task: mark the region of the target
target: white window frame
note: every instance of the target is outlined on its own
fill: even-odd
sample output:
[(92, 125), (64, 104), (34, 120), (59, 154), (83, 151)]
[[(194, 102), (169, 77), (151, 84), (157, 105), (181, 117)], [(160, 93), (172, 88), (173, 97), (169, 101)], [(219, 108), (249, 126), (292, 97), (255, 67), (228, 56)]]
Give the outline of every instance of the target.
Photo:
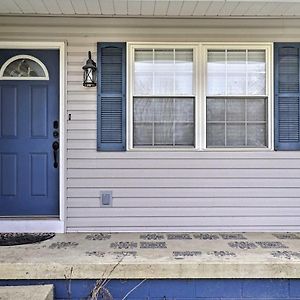
[[(29, 80), (49, 80), (49, 73), (45, 65), (37, 58), (33, 56), (29, 55), (16, 55), (7, 60), (3, 65), (0, 70), (0, 80), (24, 80), (22, 81)], [(35, 62), (41, 67), (44, 72), (45, 76), (41, 77), (18, 77), (8, 76), (4, 76), (4, 73), (7, 67), (13, 62), (20, 59), (27, 59), (31, 60)]]
[[(273, 141), (274, 141), (273, 115), (274, 110), (273, 99), (273, 43), (202, 43), (201, 64), (202, 75), (201, 112), (201, 149), (209, 151), (268, 151), (274, 149)], [(207, 94), (207, 56), (208, 50), (215, 50), (213, 49), (220, 50), (265, 50), (266, 56), (266, 94), (261, 97), (267, 97), (267, 147), (206, 147), (206, 98), (212, 96)], [(242, 99), (248, 96), (240, 95)], [(238, 97), (239, 95), (235, 95), (233, 96)]]
[[(198, 149), (200, 144), (199, 137), (199, 114), (196, 112), (199, 111), (199, 67), (199, 43), (127, 43), (127, 100), (127, 146), (127, 150), (134, 151), (194, 151)], [(133, 147), (133, 109), (134, 73), (133, 66), (134, 68), (134, 55), (135, 49), (141, 49), (139, 48), (148, 49), (193, 49), (194, 79), (194, 89), (195, 89), (193, 97), (195, 98), (194, 112), (195, 118), (194, 142), (195, 146), (187, 147)], [(189, 95), (185, 96), (189, 98)]]
[[(126, 114), (127, 119), (126, 146), (128, 151), (170, 151), (174, 152), (179, 151), (204, 151), (211, 152), (216, 151), (220, 152), (224, 151), (228, 152), (232, 151), (247, 152), (247, 151), (260, 152), (274, 150), (274, 130), (273, 121), (274, 117), (273, 82), (273, 43), (268, 42), (258, 43), (221, 42), (181, 43), (157, 42), (159, 43), (137, 42), (129, 42), (127, 45), (127, 91)], [(194, 50), (195, 98), (195, 147), (134, 147), (133, 144), (133, 102), (134, 50), (139, 48), (148, 49), (163, 49), (172, 48), (183, 49), (190, 48)], [(267, 147), (250, 147), (220, 147), (216, 148), (212, 147), (206, 148), (206, 99), (207, 95), (206, 90), (207, 58), (207, 51), (210, 49), (233, 49), (266, 50), (266, 91), (267, 103)], [(241, 96), (245, 98), (245, 94)]]

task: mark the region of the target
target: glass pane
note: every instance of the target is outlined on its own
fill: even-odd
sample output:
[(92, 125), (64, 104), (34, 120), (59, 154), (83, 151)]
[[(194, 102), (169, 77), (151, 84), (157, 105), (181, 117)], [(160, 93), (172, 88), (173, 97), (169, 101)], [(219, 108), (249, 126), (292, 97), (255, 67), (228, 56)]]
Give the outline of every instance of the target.
[(134, 138), (133, 136), (134, 141), (133, 141), (135, 146), (152, 146), (153, 128), (153, 127), (152, 123), (134, 123), (134, 127), (133, 130)]
[(153, 70), (153, 50), (135, 50), (135, 55), (134, 59), (135, 61), (134, 70), (137, 72), (152, 72)]
[(154, 116), (153, 115), (153, 103), (152, 99), (146, 98), (135, 98), (134, 101), (134, 121), (137, 122), (153, 121)]
[(248, 124), (247, 129), (247, 145), (251, 147), (266, 147), (266, 125), (262, 124)]
[(242, 73), (238, 74), (228, 74), (227, 81), (227, 94), (230, 95), (245, 95), (246, 93), (246, 74)]
[(229, 74), (232, 73), (246, 74), (246, 50), (228, 50), (227, 53), (227, 70)]
[(228, 50), (227, 53), (227, 94), (230, 95), (242, 95), (246, 94), (246, 50)]
[(160, 145), (169, 146), (173, 145), (173, 135), (174, 131), (173, 127), (173, 123), (156, 123), (154, 126), (154, 144), (156, 145)]
[(266, 64), (265, 61), (266, 60), (265, 55), (265, 50), (248, 50), (248, 67), (247, 65), (248, 72), (260, 72), (265, 73)]
[(266, 100), (264, 99), (247, 99), (247, 120), (250, 121), (266, 121)]
[(227, 121), (245, 121), (245, 100), (243, 99), (227, 99), (226, 102), (226, 117)]
[(245, 146), (245, 124), (227, 124), (226, 141), (227, 146), (232, 147), (236, 147)]
[(193, 74), (191, 73), (176, 73), (175, 76), (175, 94), (178, 95), (193, 95)]
[(175, 145), (190, 146), (194, 146), (194, 124), (192, 123), (175, 123)]
[(134, 98), (134, 118), (134, 146), (171, 146), (194, 145), (194, 98)]
[(134, 65), (134, 94), (139, 95), (158, 96), (163, 95), (167, 96), (178, 95), (193, 95), (194, 93), (193, 80), (194, 82), (193, 73), (194, 73), (193, 66), (193, 49), (141, 49), (135, 50), (134, 57), (135, 60)]
[(8, 77), (46, 77), (46, 75), (42, 67), (36, 62), (28, 58), (20, 58), (22, 59), (17, 59), (9, 64), (4, 71), (3, 76)]
[(212, 147), (225, 146), (225, 125), (223, 124), (207, 124), (207, 133), (206, 137), (207, 141), (207, 147)]
[(183, 121), (194, 122), (194, 99), (192, 98), (188, 99), (175, 99), (175, 120), (178, 121)]
[(154, 121), (159, 121), (157, 122), (166, 121), (173, 121), (174, 119), (174, 113), (173, 108), (174, 104), (174, 100), (172, 98), (162, 99), (154, 99), (153, 106), (154, 104)]
[(207, 99), (207, 120), (210, 121), (225, 121), (225, 100), (223, 99)]
[[(157, 73), (157, 71), (154, 75), (154, 95), (173, 95), (174, 93), (174, 75), (173, 73), (161, 72)], [(168, 69), (167, 67), (166, 70)]]
[(226, 83), (225, 74), (219, 73), (221, 74), (216, 74), (212, 76), (213, 75), (208, 75), (207, 79), (207, 83), (208, 89), (207, 94), (210, 96), (225, 95)]
[(225, 54), (225, 50), (210, 50), (208, 51), (207, 74), (207, 91), (208, 95), (225, 95), (226, 79), (226, 73)]
[(193, 72), (193, 50), (191, 49), (176, 49), (175, 52), (175, 68), (176, 72)]
[(158, 50), (154, 50), (154, 62), (155, 66), (154, 66), (156, 71), (173, 71), (174, 69), (174, 53), (173, 49), (156, 49)]
[(249, 73), (248, 76), (248, 95), (265, 95), (266, 92), (265, 87), (266, 86), (265, 79), (265, 74), (263, 73)]
[(153, 74), (151, 73), (137, 72), (133, 75), (135, 76), (134, 81), (134, 91), (135, 95), (151, 95), (153, 92)]

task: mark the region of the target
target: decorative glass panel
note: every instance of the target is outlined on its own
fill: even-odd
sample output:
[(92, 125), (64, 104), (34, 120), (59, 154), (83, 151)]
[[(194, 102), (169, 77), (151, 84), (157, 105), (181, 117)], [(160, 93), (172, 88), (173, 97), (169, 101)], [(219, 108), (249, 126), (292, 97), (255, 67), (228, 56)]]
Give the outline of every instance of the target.
[(134, 98), (134, 146), (160, 146), (164, 147), (173, 146), (194, 146), (194, 98)]
[(3, 72), (3, 77), (26, 77), (41, 78), (45, 78), (47, 77), (43, 68), (38, 62), (32, 59), (24, 57), (25, 58), (21, 58), (14, 60), (8, 64), (5, 68)]
[(266, 135), (267, 129), (266, 98), (257, 98), (253, 99), (249, 98), (222, 99), (214, 98), (207, 98), (207, 147), (266, 147), (267, 143)]

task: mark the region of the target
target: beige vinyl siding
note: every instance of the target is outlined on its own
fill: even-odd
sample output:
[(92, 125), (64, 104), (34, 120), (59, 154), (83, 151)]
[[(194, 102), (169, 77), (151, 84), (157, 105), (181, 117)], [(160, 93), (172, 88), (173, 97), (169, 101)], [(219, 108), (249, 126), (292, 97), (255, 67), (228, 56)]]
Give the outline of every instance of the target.
[[(158, 152), (154, 151), (96, 152), (96, 89), (82, 87), (82, 68), (87, 58), (87, 52), (92, 50), (92, 57), (96, 60), (96, 43), (102, 41), (129, 41), (133, 42), (146, 41), (198, 42), (205, 41), (217, 42), (221, 41), (246, 42), (300, 41), (300, 20), (242, 20), (238, 19), (228, 20), (157, 20), (124, 19), (42, 18), (26, 18), (0, 17), (0, 40), (38, 40), (67, 41), (67, 64), (66, 121), (70, 113), (73, 120), (67, 121), (66, 194), (66, 213), (67, 231), (182, 231), (186, 230), (201, 231), (289, 231), (300, 230), (300, 152), (246, 151)], [(100, 208), (99, 193), (103, 190), (111, 190), (113, 194), (113, 208)]]

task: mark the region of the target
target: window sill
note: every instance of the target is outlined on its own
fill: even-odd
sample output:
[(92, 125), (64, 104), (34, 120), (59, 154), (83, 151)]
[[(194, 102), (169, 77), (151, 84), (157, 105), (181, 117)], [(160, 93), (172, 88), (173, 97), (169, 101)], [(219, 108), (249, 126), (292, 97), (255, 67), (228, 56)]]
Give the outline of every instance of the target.
[(202, 149), (196, 148), (148, 148), (144, 147), (146, 148), (128, 148), (127, 151), (134, 152), (273, 152), (274, 150), (275, 149), (267, 148), (206, 148)]

